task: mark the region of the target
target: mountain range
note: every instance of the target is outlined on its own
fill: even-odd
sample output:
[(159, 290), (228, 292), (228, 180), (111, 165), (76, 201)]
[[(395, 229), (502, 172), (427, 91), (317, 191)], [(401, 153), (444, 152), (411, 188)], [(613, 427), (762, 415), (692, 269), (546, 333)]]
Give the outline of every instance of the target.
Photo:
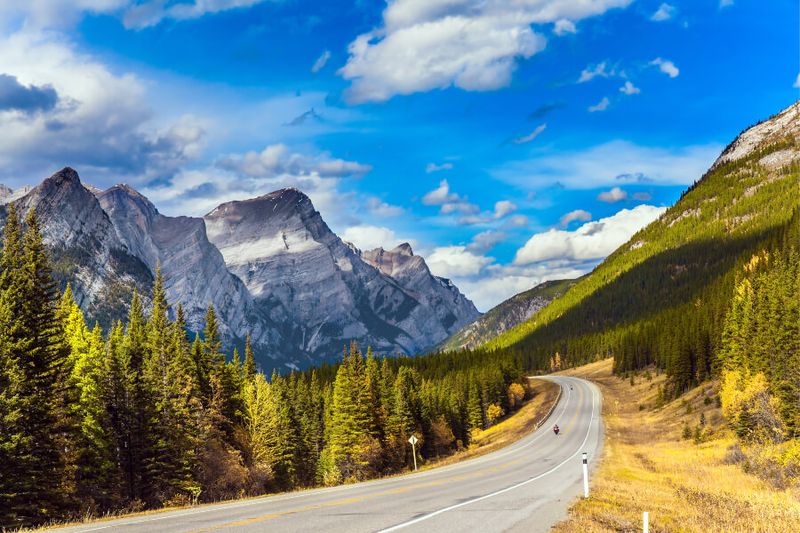
[(91, 319), (106, 327), (125, 316), (134, 289), (147, 301), (157, 268), (161, 268), (170, 301), (183, 306), (190, 329), (202, 331), (208, 304), (215, 308), (226, 345), (240, 347), (248, 333), (262, 368), (298, 368), (339, 359), (343, 347), (352, 340), (383, 354), (415, 354), (430, 349), (481, 315), (451, 281), (432, 275), (423, 258), (415, 254), (407, 243), (390, 250), (361, 251), (332, 232), (307, 196), (297, 189), (283, 189), (253, 199), (223, 203), (202, 218), (165, 216), (144, 196), (124, 183), (102, 191), (82, 183), (76, 171), (66, 167), (33, 188), (14, 190), (0, 185), (0, 201), (4, 206), (0, 215), (4, 224), (9, 202), (14, 202), (22, 215), (35, 208), (41, 222), (44, 239), (51, 252), (55, 277), (64, 286), (69, 283), (78, 304)]

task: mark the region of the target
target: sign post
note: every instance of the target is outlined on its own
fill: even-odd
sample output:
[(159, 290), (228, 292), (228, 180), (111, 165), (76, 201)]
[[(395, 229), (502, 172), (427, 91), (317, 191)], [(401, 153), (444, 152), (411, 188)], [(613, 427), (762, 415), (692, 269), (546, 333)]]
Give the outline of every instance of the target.
[(417, 437), (413, 435), (408, 439), (408, 441), (412, 446), (412, 452), (414, 464), (414, 471), (418, 470), (417, 469), (417, 463), (415, 449), (415, 445), (418, 441)]
[(588, 498), (589, 496), (588, 468), (588, 456), (587, 452), (583, 452), (582, 457), (583, 478), (584, 490), (584, 498)]

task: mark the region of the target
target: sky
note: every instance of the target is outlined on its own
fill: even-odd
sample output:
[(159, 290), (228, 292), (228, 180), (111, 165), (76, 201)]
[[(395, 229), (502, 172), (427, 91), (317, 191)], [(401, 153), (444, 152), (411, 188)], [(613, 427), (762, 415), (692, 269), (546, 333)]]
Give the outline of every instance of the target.
[(0, 181), (12, 187), (35, 184), (64, 166), (76, 168), (84, 182), (103, 188), (124, 181), (148, 196), (163, 214), (202, 216), (224, 201), (251, 198), (289, 185), (305, 191), (334, 232), (363, 249), (410, 242), (435, 274), (450, 278), (482, 311), (545, 280), (575, 277), (587, 272), (676, 201), (741, 130), (787, 107), (800, 97), (799, 9), (796, 0), (389, 0), (0, 0)]

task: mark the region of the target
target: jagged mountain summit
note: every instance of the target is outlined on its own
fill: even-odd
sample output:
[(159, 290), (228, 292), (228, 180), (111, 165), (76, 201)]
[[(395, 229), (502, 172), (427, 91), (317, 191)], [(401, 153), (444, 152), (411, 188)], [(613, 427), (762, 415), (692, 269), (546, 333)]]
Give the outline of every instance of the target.
[[(296, 189), (284, 189), (250, 200), (229, 202), (221, 205), (205, 216), (209, 238), (221, 251), (229, 270), (243, 281), (263, 312), (280, 327), (280, 334), (294, 353), (302, 354), (310, 360), (327, 359), (340, 352), (343, 344), (352, 339), (385, 353), (417, 353), (430, 348), (479, 314), (472, 303), (461, 295), (453, 285), (431, 275), (421, 258), (413, 258), (414, 268), (393, 273), (379, 267), (331, 231), (306, 195)], [(410, 287), (413, 276), (418, 276), (412, 291)]]
[(284, 189), (250, 200), (224, 203), (203, 218), (163, 216), (148, 199), (128, 185), (120, 184), (103, 191), (82, 183), (75, 170), (66, 167), (32, 189), (0, 188), (3, 223), (10, 201), (16, 204), (23, 215), (34, 207), (40, 219), (46, 243), (52, 252), (56, 279), (63, 285), (70, 283), (80, 308), (105, 327), (126, 316), (131, 295), (135, 289), (147, 300), (156, 269), (160, 264), (170, 302), (183, 304), (190, 328), (201, 330), (207, 305), (214, 304), (227, 345), (241, 345), (249, 333), (263, 368), (296, 368), (339, 358), (343, 346), (354, 340), (381, 353), (416, 354), (431, 348), (480, 315), (473, 305), (450, 281), (432, 275), (421, 257), (415, 256), (408, 245), (388, 252), (381, 249), (363, 253), (331, 232), (306, 195), (295, 189)]

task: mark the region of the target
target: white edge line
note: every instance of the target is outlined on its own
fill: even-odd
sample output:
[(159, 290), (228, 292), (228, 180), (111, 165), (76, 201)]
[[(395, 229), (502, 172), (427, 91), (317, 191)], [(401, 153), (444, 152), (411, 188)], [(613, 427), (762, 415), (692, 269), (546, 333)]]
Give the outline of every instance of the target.
[(563, 466), (570, 461), (581, 452), (591, 434), (592, 424), (594, 420), (595, 408), (596, 401), (595, 400), (596, 395), (594, 390), (592, 390), (592, 412), (585, 438), (575, 453), (570, 456), (561, 463), (541, 474), (505, 488), (476, 498), (435, 511), (417, 518), (379, 531), (378, 533), (388, 533), (402, 529), (429, 519), (449, 511), (505, 493), (530, 483), (550, 474)]

